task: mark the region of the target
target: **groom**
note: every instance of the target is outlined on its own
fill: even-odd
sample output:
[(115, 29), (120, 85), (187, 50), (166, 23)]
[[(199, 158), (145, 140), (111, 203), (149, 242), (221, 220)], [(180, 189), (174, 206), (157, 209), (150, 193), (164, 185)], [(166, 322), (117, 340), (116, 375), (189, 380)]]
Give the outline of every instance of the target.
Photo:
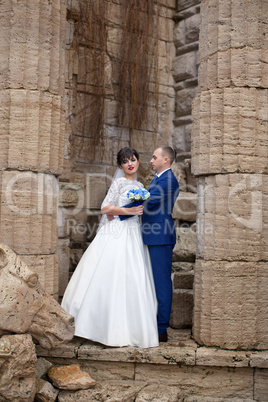
[(157, 318), (159, 338), (160, 342), (167, 342), (167, 329), (169, 325), (172, 301), (172, 282), (171, 278), (172, 260), (172, 253), (176, 240), (176, 233), (172, 217), (171, 215), (175, 201), (179, 193), (179, 184), (171, 169), (171, 165), (175, 158), (175, 152), (171, 147), (167, 146), (156, 148), (150, 162), (156, 174), (149, 187), (150, 197), (145, 203), (142, 218), (142, 231), (144, 244), (148, 246), (151, 259), (157, 299), (158, 301), (158, 314)]

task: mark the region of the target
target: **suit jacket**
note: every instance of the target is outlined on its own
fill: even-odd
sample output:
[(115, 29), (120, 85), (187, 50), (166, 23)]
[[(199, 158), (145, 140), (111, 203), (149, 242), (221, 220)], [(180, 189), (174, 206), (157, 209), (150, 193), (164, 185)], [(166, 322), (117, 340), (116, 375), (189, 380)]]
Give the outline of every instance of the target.
[(150, 197), (144, 204), (144, 211), (142, 217), (142, 232), (144, 244), (149, 245), (163, 245), (170, 244), (172, 245), (176, 243), (176, 233), (174, 223), (171, 214), (177, 197), (179, 193), (179, 184), (171, 169), (163, 173), (159, 178), (156, 176), (151, 183), (149, 187)]

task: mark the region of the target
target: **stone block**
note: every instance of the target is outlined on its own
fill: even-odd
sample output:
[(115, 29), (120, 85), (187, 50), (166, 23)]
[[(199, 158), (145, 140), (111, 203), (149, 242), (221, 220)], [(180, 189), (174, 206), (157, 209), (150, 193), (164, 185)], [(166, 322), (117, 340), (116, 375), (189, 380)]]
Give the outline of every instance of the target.
[(185, 166), (174, 161), (171, 168), (173, 172), (179, 183), (180, 189), (180, 191), (184, 191), (186, 187), (186, 177)]
[(179, 22), (175, 25), (174, 32), (174, 42), (176, 47), (179, 47), (184, 45), (185, 43), (185, 21), (183, 20)]
[(201, 259), (212, 260), (261, 261), (268, 259), (268, 235), (267, 237), (268, 223), (267, 205), (268, 195), (268, 179), (267, 175), (255, 174), (221, 174), (198, 179), (198, 188), (197, 225), (198, 231), (197, 254)]
[(180, 11), (188, 8), (195, 5), (200, 4), (200, 1), (198, 0), (177, 0), (177, 11)]
[(59, 402), (91, 401), (98, 400), (107, 400), (107, 395), (110, 400), (117, 401), (135, 401), (139, 391), (143, 389), (146, 383), (142, 381), (133, 381), (125, 380), (124, 382), (116, 381), (104, 381), (100, 384), (97, 384), (94, 389), (75, 391), (77, 392), (61, 391), (58, 398)]
[(178, 91), (176, 95), (176, 117), (178, 117), (191, 114), (192, 110), (192, 102), (197, 92), (197, 88), (189, 88)]
[(232, 85), (244, 87), (248, 86), (251, 87), (267, 88), (267, 73), (268, 69), (266, 61), (267, 55), (267, 39), (263, 37), (263, 24), (266, 18), (267, 6), (265, 2), (258, 7), (252, 7), (248, 4), (245, 8), (242, 2), (237, 2), (233, 8), (230, 1), (225, 2), (224, 6), (218, 1), (212, 8), (207, 0), (202, 3), (202, 15), (206, 17), (202, 20), (204, 25), (201, 26), (200, 45), (200, 49), (201, 61), (200, 70), (203, 70), (199, 80), (201, 89), (220, 87), (226, 87)]
[(204, 91), (196, 97), (193, 103), (193, 114), (194, 122), (192, 132), (192, 171), (194, 175), (203, 174), (210, 174), (230, 172), (267, 173), (268, 169), (268, 157), (267, 159), (268, 140), (266, 135), (268, 120), (268, 97), (266, 89), (248, 88), (227, 88), (223, 89), (215, 89), (211, 91)]
[(173, 261), (178, 261), (193, 262), (195, 261), (196, 249), (196, 233), (194, 229), (194, 227), (179, 227), (177, 230), (177, 242), (173, 250)]
[(268, 369), (256, 369), (254, 377), (254, 399), (260, 401), (265, 401), (267, 400), (268, 390)]
[(53, 176), (40, 173), (13, 171), (3, 171), (0, 176), (1, 183), (0, 190), (1, 214), (1, 226), (0, 237), (4, 243), (8, 245), (15, 251), (21, 254), (47, 254), (54, 253), (57, 243), (57, 198), (58, 188), (57, 179)]
[(202, 396), (204, 401), (206, 397), (217, 398), (241, 398), (249, 398), (253, 399), (253, 374), (252, 369), (246, 368), (237, 368), (203, 367), (180, 367), (156, 365), (147, 365), (137, 364), (136, 371), (135, 380), (157, 383), (183, 388), (184, 393), (184, 397), (193, 395)]
[(66, 9), (64, 4), (59, 0), (57, 0), (51, 3), (41, 4), (37, 2), (30, 4), (23, 2), (15, 5), (11, 4), (1, 5), (0, 14), (1, 20), (5, 21), (1, 34), (2, 40), (7, 44), (4, 48), (5, 60), (4, 73), (1, 80), (0, 87), (22, 88), (47, 90), (56, 93), (62, 93), (64, 86), (64, 56), (65, 34)]
[(177, 272), (174, 274), (173, 281), (173, 285), (174, 289), (193, 289), (193, 287), (194, 273), (192, 269), (191, 271), (181, 272)]
[(22, 335), (5, 335), (0, 339), (5, 340), (10, 344), (11, 350), (11, 354), (5, 355), (0, 352), (0, 368), (1, 372), (0, 381), (0, 401), (25, 402), (33, 401), (34, 399), (36, 388), (36, 359), (35, 349), (31, 335), (27, 334)]
[[(173, 140), (173, 145), (175, 148), (178, 154), (188, 152), (192, 151), (191, 150), (191, 134), (192, 128), (191, 119), (187, 120), (187, 117), (184, 116), (180, 125), (174, 127), (172, 138)], [(178, 122), (180, 121), (176, 120), (176, 124), (180, 123)]]
[(174, 219), (178, 219), (181, 221), (195, 222), (196, 220), (197, 198), (195, 193), (185, 192), (180, 192), (179, 196), (176, 201), (174, 206), (172, 215)]
[(268, 353), (267, 351), (261, 352), (261, 351), (259, 352), (255, 352), (251, 353), (250, 358), (250, 366), (253, 367), (264, 368), (268, 369)]
[(197, 56), (195, 51), (193, 51), (193, 52), (178, 56), (174, 58), (173, 63), (172, 70), (173, 68), (173, 75), (176, 82), (178, 82), (186, 79), (193, 78), (197, 76), (196, 59)]
[(1, 167), (6, 167), (12, 169), (40, 171), (51, 173), (61, 173), (64, 145), (64, 109), (62, 97), (48, 92), (41, 92), (30, 90), (16, 89), (0, 90), (1, 108), (3, 112), (3, 117), (0, 128), (4, 130), (5, 135), (1, 142), (5, 145), (5, 150), (2, 150)]
[[(185, 345), (175, 350), (173, 345), (168, 342), (165, 348), (142, 348), (128, 347), (126, 352), (126, 348), (117, 348), (109, 349), (109, 362), (132, 363), (139, 363), (169, 365), (185, 364), (190, 366), (195, 364), (195, 345)], [(78, 352), (78, 360), (91, 360), (101, 362), (105, 362), (107, 359), (107, 347), (99, 346), (91, 342), (87, 342), (80, 346)]]
[(173, 292), (173, 298), (172, 309), (171, 313), (170, 324), (172, 328), (189, 328), (192, 326), (193, 304), (193, 291), (188, 289), (174, 289)]
[(227, 349), (267, 349), (268, 343), (268, 339), (267, 332), (265, 328), (268, 322), (268, 302), (267, 304), (268, 274), (264, 262), (251, 262), (205, 261), (197, 260), (195, 268), (194, 290), (195, 294), (194, 319), (194, 324), (193, 329), (194, 339), (200, 344), (204, 344), (208, 346), (217, 346)]
[(185, 39), (186, 43), (189, 43), (194, 42), (199, 40), (200, 20), (200, 15), (199, 13), (190, 17), (185, 20)]
[(225, 367), (248, 367), (250, 360), (249, 354), (247, 352), (237, 351), (230, 351), (213, 348), (205, 348), (201, 347), (197, 348), (196, 355), (196, 365), (202, 366)]
[(185, 273), (194, 270), (194, 263), (187, 262), (183, 262), (179, 261), (180, 262), (173, 262), (172, 264), (173, 272), (181, 272)]
[(44, 380), (38, 377), (37, 382), (36, 393), (34, 401), (37, 402), (55, 402), (59, 393), (59, 390), (53, 387), (50, 382)]
[(39, 357), (37, 360), (36, 367), (36, 377), (39, 378), (45, 378), (46, 375), (49, 370), (53, 365), (53, 364), (44, 358), (43, 357)]

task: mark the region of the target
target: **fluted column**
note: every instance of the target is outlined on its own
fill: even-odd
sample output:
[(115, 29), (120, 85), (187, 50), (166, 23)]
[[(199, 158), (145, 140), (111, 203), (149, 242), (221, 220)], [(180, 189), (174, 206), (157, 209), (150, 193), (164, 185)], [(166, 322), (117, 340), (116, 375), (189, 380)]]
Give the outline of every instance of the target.
[(0, 50), (1, 54), (0, 75), (0, 170), (1, 201), (0, 232), (0, 240), (22, 256), (26, 263), (38, 272), (41, 282), (48, 292), (56, 296), (58, 291), (58, 265), (55, 251), (57, 244), (57, 208), (58, 188), (57, 175), (61, 172), (63, 160), (64, 134), (64, 50), (66, 9), (64, 0), (47, 1), (43, 0), (3, 0), (0, 4)]
[(268, 2), (260, 0), (203, 0), (201, 7), (200, 62), (199, 73), (199, 93), (194, 102), (193, 109), (194, 124), (192, 136), (192, 171), (198, 177), (197, 258), (195, 277), (194, 337), (199, 344), (214, 345), (225, 348), (268, 349), (267, 327), (268, 323), (268, 146), (268, 29), (267, 23)]

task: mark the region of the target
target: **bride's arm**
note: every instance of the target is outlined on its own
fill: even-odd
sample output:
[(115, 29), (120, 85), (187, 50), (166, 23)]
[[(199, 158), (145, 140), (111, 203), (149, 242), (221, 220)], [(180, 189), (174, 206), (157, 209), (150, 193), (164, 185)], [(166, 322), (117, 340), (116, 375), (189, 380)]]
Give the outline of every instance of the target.
[(141, 206), (127, 208), (123, 207), (119, 207), (112, 205), (107, 205), (101, 209), (101, 213), (103, 214), (112, 215), (141, 215), (143, 212), (143, 205), (139, 205)]

